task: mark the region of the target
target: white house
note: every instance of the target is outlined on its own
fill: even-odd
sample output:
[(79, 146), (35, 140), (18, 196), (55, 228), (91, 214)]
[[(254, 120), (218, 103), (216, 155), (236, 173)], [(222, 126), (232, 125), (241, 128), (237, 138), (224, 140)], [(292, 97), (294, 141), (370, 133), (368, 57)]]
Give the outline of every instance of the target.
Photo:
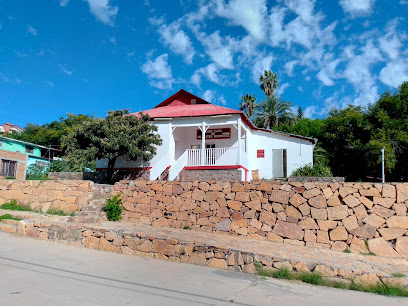
[[(148, 162), (137, 160), (130, 160), (128, 156), (119, 157), (115, 165), (115, 170), (133, 174), (132, 178), (139, 177), (152, 180), (165, 177), (170, 180), (252, 180), (252, 170), (258, 170), (260, 178), (270, 179), (286, 177), (299, 167), (309, 163), (313, 163), (313, 151), (316, 140), (312, 138), (257, 128), (252, 123), (242, 111), (214, 105), (184, 90), (181, 90), (152, 109), (142, 112), (149, 115), (153, 124), (158, 127), (158, 132), (163, 141), (162, 145), (158, 147), (156, 156)], [(97, 171), (107, 170), (107, 160), (97, 160)]]

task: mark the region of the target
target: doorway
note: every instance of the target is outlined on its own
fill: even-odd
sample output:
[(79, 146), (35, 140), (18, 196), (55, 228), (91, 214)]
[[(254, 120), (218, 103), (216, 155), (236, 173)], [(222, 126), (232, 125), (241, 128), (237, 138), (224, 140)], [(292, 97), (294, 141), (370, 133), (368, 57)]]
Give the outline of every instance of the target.
[(210, 149), (209, 150), (206, 150), (206, 165), (215, 165), (216, 157), (215, 159), (215, 154), (214, 150), (210, 150), (213, 149), (215, 149), (215, 144), (206, 144), (206, 149)]
[(275, 178), (286, 178), (287, 176), (287, 150), (285, 149), (273, 149), (272, 152), (272, 177)]

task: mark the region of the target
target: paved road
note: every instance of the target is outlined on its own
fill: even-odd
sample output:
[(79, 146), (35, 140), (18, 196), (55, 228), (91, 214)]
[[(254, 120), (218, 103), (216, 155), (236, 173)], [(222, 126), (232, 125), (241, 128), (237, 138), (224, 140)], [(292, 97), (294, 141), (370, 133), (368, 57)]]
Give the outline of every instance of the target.
[(47, 242), (0, 233), (0, 305), (148, 305), (319, 305), (408, 305), (408, 299), (388, 298), (370, 294), (333, 289), (270, 279), (262, 280), (256, 276), (184, 264), (178, 264), (159, 260), (127, 255), (110, 253)]

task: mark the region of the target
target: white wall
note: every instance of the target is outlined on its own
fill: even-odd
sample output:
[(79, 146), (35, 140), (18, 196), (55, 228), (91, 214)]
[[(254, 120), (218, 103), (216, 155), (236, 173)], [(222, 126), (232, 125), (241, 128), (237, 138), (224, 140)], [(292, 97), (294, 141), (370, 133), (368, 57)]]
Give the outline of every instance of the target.
[[(231, 138), (227, 139), (206, 139), (206, 144), (215, 144), (216, 148), (237, 146), (237, 130), (234, 126), (237, 122), (238, 116), (234, 115), (230, 117), (212, 118), (214, 117), (196, 118), (183, 118), (166, 121), (155, 121), (154, 124), (158, 126), (158, 132), (163, 140), (163, 144), (157, 148), (157, 153), (153, 159), (149, 162), (139, 161), (130, 161), (127, 156), (119, 157), (115, 165), (116, 168), (130, 168), (149, 167), (153, 166), (157, 163), (168, 153), (170, 153), (170, 163), (173, 164), (185, 150), (190, 149), (192, 145), (197, 144), (201, 146), (201, 139), (196, 139), (198, 125), (201, 125), (203, 120), (208, 124), (215, 124), (209, 129), (231, 127)], [(287, 175), (289, 176), (296, 169), (306, 164), (313, 162), (313, 144), (307, 140), (256, 130), (251, 130), (245, 125), (246, 129), (242, 129), (242, 136), (247, 135), (247, 140), (242, 139), (242, 153), (247, 156), (248, 164), (248, 180), (251, 180), (251, 170), (259, 170), (260, 178), (264, 178), (269, 179), (273, 178), (272, 171), (272, 149), (287, 149)], [(107, 168), (107, 160), (99, 160), (97, 163), (97, 168)], [(265, 154), (265, 158), (257, 158), (257, 150), (264, 150)], [(171, 131), (175, 127), (174, 133)], [(245, 154), (245, 144), (247, 152)]]
[[(269, 179), (273, 178), (272, 171), (272, 149), (287, 149), (287, 175), (289, 176), (296, 169), (309, 163), (313, 163), (313, 145), (310, 141), (282, 135), (274, 134), (264, 131), (251, 131), (248, 141), (249, 145), (248, 156), (249, 170), (254, 170), (258, 169), (260, 178), (264, 178)], [(257, 150), (264, 150), (265, 154), (265, 158), (257, 158)], [(251, 177), (251, 171), (249, 171), (248, 178), (250, 181)]]

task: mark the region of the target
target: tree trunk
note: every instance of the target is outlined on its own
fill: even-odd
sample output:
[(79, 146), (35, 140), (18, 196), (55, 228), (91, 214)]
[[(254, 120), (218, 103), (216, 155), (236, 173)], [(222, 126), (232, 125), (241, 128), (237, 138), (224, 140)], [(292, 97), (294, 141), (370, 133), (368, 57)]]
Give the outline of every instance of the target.
[(113, 184), (113, 180), (114, 168), (115, 163), (117, 158), (116, 157), (112, 159), (109, 159), (108, 163), (107, 174), (107, 183), (109, 184)]

